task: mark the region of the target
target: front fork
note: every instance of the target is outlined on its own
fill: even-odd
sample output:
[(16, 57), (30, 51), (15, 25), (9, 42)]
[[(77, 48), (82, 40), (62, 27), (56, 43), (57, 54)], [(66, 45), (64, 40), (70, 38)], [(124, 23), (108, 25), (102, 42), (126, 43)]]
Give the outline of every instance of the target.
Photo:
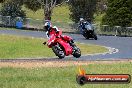
[(69, 45), (72, 47), (73, 50), (72, 53), (73, 54), (76, 52), (77, 48), (78, 47), (74, 44), (76, 43), (73, 43)]

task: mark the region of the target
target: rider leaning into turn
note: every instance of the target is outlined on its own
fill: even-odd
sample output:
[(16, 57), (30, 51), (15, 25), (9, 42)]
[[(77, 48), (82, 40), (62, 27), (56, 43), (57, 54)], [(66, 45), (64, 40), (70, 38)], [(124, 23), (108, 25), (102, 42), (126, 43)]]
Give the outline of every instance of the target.
[[(48, 22), (46, 22), (44, 26), (46, 31), (46, 35), (49, 40), (50, 36), (50, 32), (53, 30), (57, 33), (55, 34), (59, 34), (59, 33), (61, 30), (55, 26), (53, 28), (50, 21)], [(64, 40), (68, 42), (73, 48), (75, 45), (73, 41), (70, 37), (65, 35), (61, 35), (60, 37)], [(44, 42), (43, 44), (45, 44)], [(58, 36), (58, 37), (59, 37), (60, 36)]]
[(87, 24), (91, 26), (92, 26), (91, 23), (90, 19), (89, 21), (87, 21), (82, 18), (80, 18), (79, 25), (81, 29), (80, 28), (80, 32), (83, 34), (84, 29), (85, 31), (85, 24)]

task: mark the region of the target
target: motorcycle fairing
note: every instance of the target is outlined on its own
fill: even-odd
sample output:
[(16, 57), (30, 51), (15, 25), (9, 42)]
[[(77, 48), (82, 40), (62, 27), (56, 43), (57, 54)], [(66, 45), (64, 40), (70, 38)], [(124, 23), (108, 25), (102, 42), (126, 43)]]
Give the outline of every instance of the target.
[(65, 50), (66, 57), (67, 56), (69, 55), (72, 54), (73, 50), (69, 43), (68, 43), (60, 38), (60, 39), (57, 40), (60, 45), (62, 45)]
[(54, 42), (56, 38), (54, 35), (51, 35), (49, 39), (47, 44), (49, 48), (51, 48), (53, 43), (54, 43)]

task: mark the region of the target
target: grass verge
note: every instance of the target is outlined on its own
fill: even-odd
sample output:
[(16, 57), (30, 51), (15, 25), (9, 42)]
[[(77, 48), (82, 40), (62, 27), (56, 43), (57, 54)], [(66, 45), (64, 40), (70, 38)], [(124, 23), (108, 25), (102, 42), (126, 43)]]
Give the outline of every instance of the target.
[[(64, 5), (57, 7), (56, 6), (53, 10), (52, 19), (52, 21), (57, 22), (55, 21), (60, 22), (72, 22), (70, 18), (69, 20), (70, 16), (69, 14), (71, 13), (69, 9), (69, 6), (64, 4)], [(39, 9), (38, 11), (34, 12), (29, 9), (28, 9), (23, 6), (23, 8), (22, 8), (25, 12), (27, 17), (34, 19), (38, 19), (42, 20), (44, 19), (43, 15), (44, 17), (44, 13), (43, 9)]]
[(0, 27), (0, 30), (16, 30), (16, 28), (10, 28)]
[[(5, 67), (1, 67), (0, 70), (0, 88), (131, 88), (132, 84), (132, 83), (128, 84), (87, 84), (83, 86), (78, 85), (76, 82), (76, 74), (78, 74), (78, 67), (72, 66), (70, 67), (63, 67), (57, 68), (59, 67), (49, 68), (19, 68)], [(90, 73), (97, 74), (128, 74), (132, 75), (132, 69), (131, 71), (132, 66), (132, 62), (121, 62), (117, 63), (113, 63), (109, 64), (99, 63), (91, 64), (81, 67), (84, 68), (86, 70), (87, 74), (92, 74)]]
[[(51, 57), (55, 56), (53, 52), (52, 53), (52, 49), (48, 48), (45, 44), (45, 47), (42, 43), (47, 40), (45, 39), (36, 38), (26, 37), (21, 37), (10, 35), (0, 35), (0, 58), (3, 59), (8, 58), (6, 59), (15, 58), (30, 58), (45, 57)], [(99, 46), (93, 45), (89, 45), (77, 43), (77, 44), (80, 48), (82, 52), (82, 54), (87, 54), (102, 53), (108, 51), (106, 48)]]

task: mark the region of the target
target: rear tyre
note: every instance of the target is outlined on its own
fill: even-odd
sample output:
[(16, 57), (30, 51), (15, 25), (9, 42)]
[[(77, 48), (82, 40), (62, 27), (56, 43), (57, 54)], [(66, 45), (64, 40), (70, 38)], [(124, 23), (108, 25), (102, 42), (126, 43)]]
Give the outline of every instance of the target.
[(86, 33), (84, 34), (82, 35), (87, 39), (89, 39), (89, 37)]
[(89, 37), (87, 36), (84, 38), (89, 39)]
[(52, 49), (55, 54), (55, 55), (59, 57), (59, 59), (61, 59), (65, 57), (65, 53), (62, 48), (58, 45), (54, 45), (56, 46), (52, 46)]

